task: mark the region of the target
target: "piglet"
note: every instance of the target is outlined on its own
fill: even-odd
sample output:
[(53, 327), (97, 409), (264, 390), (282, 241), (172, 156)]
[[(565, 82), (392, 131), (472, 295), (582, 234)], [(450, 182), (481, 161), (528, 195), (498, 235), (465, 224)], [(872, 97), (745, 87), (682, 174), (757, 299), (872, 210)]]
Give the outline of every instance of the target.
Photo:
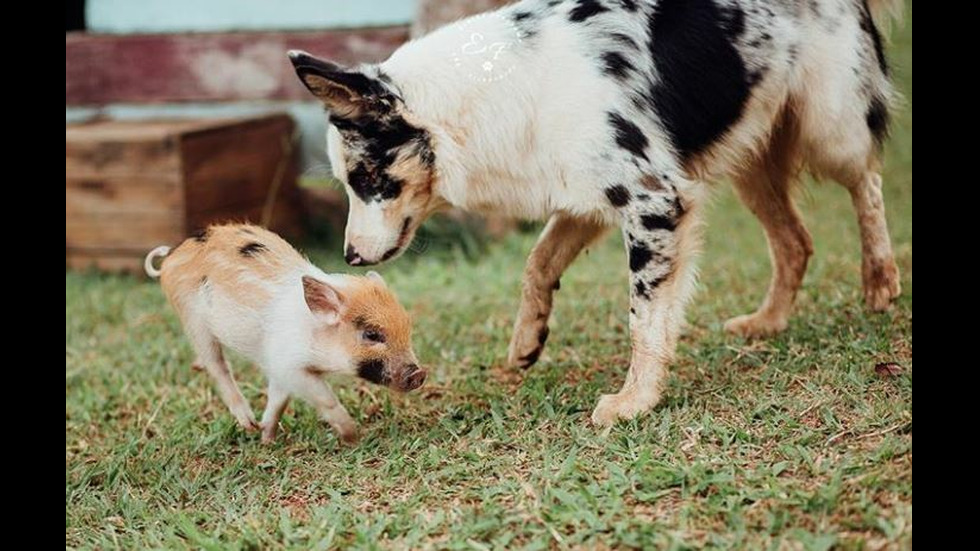
[[(273, 442), (280, 417), (291, 396), (302, 398), (314, 407), (320, 418), (330, 424), (344, 442), (356, 441), (357, 426), (321, 375), (332, 373), (350, 374), (403, 392), (421, 387), (427, 372), (419, 367), (411, 342), (411, 319), (378, 273), (370, 272), (365, 276), (327, 274), (318, 269), (279, 236), (255, 225), (215, 225), (183, 242), (173, 250), (165, 246), (154, 249), (145, 258), (145, 271), (152, 277), (159, 277), (166, 296), (178, 314), (196, 355), (194, 367), (208, 372), (217, 384), (220, 396), (240, 425), (247, 430), (261, 429), (263, 442)], [(224, 347), (236, 351), (260, 366), (268, 380), (268, 401), (260, 425), (249, 406), (239, 390), (223, 354)], [(162, 259), (159, 270), (154, 266), (157, 259)]]

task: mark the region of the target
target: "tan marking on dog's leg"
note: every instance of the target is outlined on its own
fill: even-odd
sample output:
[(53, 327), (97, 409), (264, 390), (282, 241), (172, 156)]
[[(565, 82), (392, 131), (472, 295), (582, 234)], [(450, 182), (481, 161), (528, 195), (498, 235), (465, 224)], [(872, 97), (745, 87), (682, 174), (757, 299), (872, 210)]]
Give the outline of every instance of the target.
[[(608, 428), (619, 419), (630, 419), (655, 407), (660, 400), (668, 365), (672, 362), (680, 332), (684, 323), (684, 309), (695, 287), (694, 257), (698, 249), (699, 235), (696, 204), (691, 206), (670, 238), (659, 236), (662, 247), (656, 251), (655, 259), (650, 261), (649, 269), (631, 274), (630, 323), (632, 350), (629, 371), (620, 392), (602, 396), (591, 416), (592, 423)], [(643, 293), (637, 290), (638, 281), (644, 281)], [(649, 281), (658, 275), (663, 278), (654, 285)], [(664, 255), (664, 261), (656, 261), (656, 255)]]
[(357, 425), (346, 410), (339, 402), (336, 396), (328, 384), (316, 375), (306, 372), (297, 376), (292, 389), (295, 395), (309, 402), (317, 412), (320, 419), (326, 422), (335, 430), (342, 441), (349, 444), (356, 442), (358, 438)]
[(275, 439), (280, 418), (288, 403), (290, 396), (286, 390), (274, 384), (269, 384), (267, 390), (267, 404), (261, 421), (262, 431), (262, 443), (272, 443)]
[(756, 312), (732, 318), (725, 323), (726, 331), (746, 337), (758, 337), (778, 333), (786, 328), (796, 295), (806, 271), (808, 260), (813, 253), (812, 240), (797, 211), (790, 195), (790, 176), (786, 170), (764, 161), (735, 180), (735, 187), (741, 199), (757, 217), (764, 228), (769, 246), (772, 274), (769, 289), (763, 302)]
[(508, 363), (513, 366), (527, 368), (536, 362), (543, 348), (549, 332), (548, 321), (551, 312), (554, 292), (560, 285), (560, 277), (583, 249), (600, 235), (606, 227), (593, 221), (556, 214), (550, 219), (530, 254), (525, 267), (522, 288), (522, 299), (508, 351)]
[(882, 190), (882, 180), (879, 174), (869, 171), (854, 183), (850, 185), (845, 184), (849, 189), (858, 219), (862, 249), (862, 277), (865, 301), (870, 310), (879, 311), (887, 309), (892, 301), (901, 294), (899, 271), (894, 259), (891, 242), (887, 226)]

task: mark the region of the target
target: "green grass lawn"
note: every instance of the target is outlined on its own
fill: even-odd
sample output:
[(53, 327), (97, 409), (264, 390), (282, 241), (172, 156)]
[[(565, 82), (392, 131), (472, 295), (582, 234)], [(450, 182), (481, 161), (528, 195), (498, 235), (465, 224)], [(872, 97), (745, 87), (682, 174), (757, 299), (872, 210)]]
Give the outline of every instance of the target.
[[(205, 375), (190, 370), (191, 351), (157, 284), (124, 277), (66, 273), (66, 547), (319, 548), (354, 547), (475, 549), (654, 546), (662, 547), (845, 548), (912, 547), (912, 20), (909, 4), (904, 25), (894, 33), (890, 56), (906, 100), (887, 147), (886, 202), (905, 293), (889, 314), (871, 315), (861, 307), (859, 242), (847, 193), (834, 183), (811, 184), (800, 201), (817, 248), (789, 330), (774, 339), (750, 342), (722, 334), (723, 319), (755, 308), (765, 291), (770, 267), (760, 226), (723, 185), (711, 206), (698, 293), (662, 405), (651, 414), (601, 434), (586, 422), (600, 393), (618, 391), (628, 363), (627, 274), (621, 241), (614, 235), (584, 255), (562, 280), (548, 345), (540, 363), (524, 374), (503, 366), (524, 260), (535, 236), (520, 233), (493, 244), (476, 262), (438, 246), (382, 270), (416, 319), (416, 349), (431, 374), (424, 390), (403, 397), (358, 381), (335, 381), (339, 396), (364, 431), (357, 447), (342, 446), (309, 408), (294, 401), (284, 418), (284, 429), (272, 447), (239, 430)], [(237, 378), (259, 413), (263, 404), (263, 382), (256, 370), (239, 361)], [(344, 270), (339, 246), (308, 251), (328, 270)], [(904, 369), (895, 377), (876, 375), (875, 364), (895, 361)]]

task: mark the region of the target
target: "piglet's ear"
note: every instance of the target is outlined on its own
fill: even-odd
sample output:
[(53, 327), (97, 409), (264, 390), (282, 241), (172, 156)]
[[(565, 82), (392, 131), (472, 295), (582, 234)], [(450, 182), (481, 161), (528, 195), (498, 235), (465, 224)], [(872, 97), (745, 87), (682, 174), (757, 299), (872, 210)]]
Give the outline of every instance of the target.
[(307, 305), (311, 312), (316, 315), (325, 317), (329, 323), (335, 323), (339, 320), (340, 312), (342, 305), (342, 298), (338, 292), (328, 284), (310, 276), (303, 276), (302, 280), (304, 291), (304, 297)]
[(367, 272), (366, 275), (367, 278), (383, 286), (387, 286), (385, 281), (382, 277), (378, 272), (372, 270)]

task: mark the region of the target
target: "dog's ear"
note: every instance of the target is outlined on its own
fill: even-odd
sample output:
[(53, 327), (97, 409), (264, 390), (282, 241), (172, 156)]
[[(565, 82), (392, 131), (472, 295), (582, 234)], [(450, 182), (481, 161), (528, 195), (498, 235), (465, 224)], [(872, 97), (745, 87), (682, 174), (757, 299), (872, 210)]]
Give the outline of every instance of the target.
[(288, 56), (299, 78), (312, 94), (322, 101), (332, 115), (345, 119), (355, 119), (380, 110), (391, 104), (385, 101), (390, 95), (382, 82), (359, 71), (317, 58), (303, 51), (290, 50)]

